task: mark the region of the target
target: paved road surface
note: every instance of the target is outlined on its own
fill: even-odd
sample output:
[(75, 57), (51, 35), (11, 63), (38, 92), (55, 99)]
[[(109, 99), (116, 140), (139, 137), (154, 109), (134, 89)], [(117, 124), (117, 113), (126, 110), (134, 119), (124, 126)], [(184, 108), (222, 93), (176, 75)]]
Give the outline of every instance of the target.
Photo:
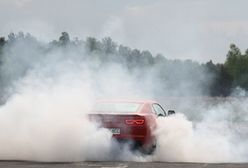
[(103, 162), (87, 162), (67, 163), (48, 163), (28, 162), (8, 161), (0, 161), (0, 168), (52, 168), (246, 168), (248, 167), (248, 163), (236, 164), (232, 164), (228, 163), (224, 164), (215, 164), (195, 163), (174, 163), (154, 162)]

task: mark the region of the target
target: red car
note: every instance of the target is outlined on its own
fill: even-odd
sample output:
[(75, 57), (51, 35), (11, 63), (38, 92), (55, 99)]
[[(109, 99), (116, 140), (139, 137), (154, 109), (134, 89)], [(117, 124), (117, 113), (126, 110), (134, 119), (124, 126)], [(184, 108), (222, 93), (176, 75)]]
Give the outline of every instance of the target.
[[(165, 116), (167, 115), (163, 108), (156, 101), (146, 100), (142, 101), (124, 100), (105, 100), (101, 101), (98, 101), (92, 111), (92, 114), (89, 115), (91, 121), (96, 121), (100, 123), (100, 126), (109, 129), (112, 133), (114, 138), (119, 142), (132, 142), (131, 144), (132, 149), (137, 149), (144, 153), (149, 154), (153, 153), (156, 147), (156, 138), (153, 133), (156, 128), (156, 123), (157, 117), (161, 116)], [(174, 111), (167, 112), (170, 114), (174, 113)]]

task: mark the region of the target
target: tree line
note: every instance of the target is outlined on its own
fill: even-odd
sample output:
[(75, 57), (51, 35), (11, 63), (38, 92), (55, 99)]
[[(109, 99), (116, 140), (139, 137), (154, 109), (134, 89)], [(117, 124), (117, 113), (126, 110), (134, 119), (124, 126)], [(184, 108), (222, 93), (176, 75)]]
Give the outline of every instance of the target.
[[(3, 65), (11, 49), (8, 49), (14, 44), (20, 42), (27, 42), (31, 44), (44, 54), (59, 49), (67, 49), (69, 48), (74, 50), (81, 54), (82, 61), (91, 60), (96, 60), (103, 66), (110, 63), (116, 63), (126, 68), (131, 73), (137, 73), (137, 76), (143, 77), (147, 73), (151, 74), (157, 77), (159, 83), (162, 88), (171, 88), (176, 90), (179, 86), (186, 90), (194, 90), (198, 87), (204, 88), (204, 92), (202, 92), (204, 96), (230, 96), (237, 87), (247, 91), (248, 89), (248, 48), (245, 53), (241, 53), (240, 49), (234, 44), (231, 44), (224, 63), (213, 63), (211, 60), (205, 63), (200, 63), (190, 60), (186, 60), (168, 59), (161, 54), (152, 55), (148, 50), (143, 51), (118, 44), (108, 37), (99, 40), (93, 37), (89, 37), (84, 40), (80, 40), (77, 38), (71, 39), (69, 34), (66, 32), (62, 32), (61, 36), (56, 40), (44, 44), (28, 33), (26, 34), (20, 32), (16, 34), (10, 33), (7, 38), (0, 36), (0, 92), (7, 85), (6, 78), (2, 75), (5, 67)], [(22, 73), (24, 76), (25, 72), (31, 67), (28, 66), (23, 69)], [(185, 92), (185, 96), (190, 96), (192, 92)], [(197, 94), (192, 96), (198, 96)]]

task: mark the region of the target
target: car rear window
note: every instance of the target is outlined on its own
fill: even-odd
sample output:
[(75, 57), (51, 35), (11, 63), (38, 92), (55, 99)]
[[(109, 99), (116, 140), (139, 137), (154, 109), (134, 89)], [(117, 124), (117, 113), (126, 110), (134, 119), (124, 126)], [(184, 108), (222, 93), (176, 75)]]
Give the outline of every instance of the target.
[(97, 103), (94, 109), (94, 111), (101, 112), (136, 112), (138, 110), (141, 105), (140, 103), (132, 103), (116, 102), (99, 102), (101, 103)]

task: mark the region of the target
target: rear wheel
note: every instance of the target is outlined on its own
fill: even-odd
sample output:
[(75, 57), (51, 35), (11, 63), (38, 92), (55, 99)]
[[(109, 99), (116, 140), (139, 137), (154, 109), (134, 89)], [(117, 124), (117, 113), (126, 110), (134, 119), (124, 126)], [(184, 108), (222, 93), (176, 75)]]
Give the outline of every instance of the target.
[(154, 153), (156, 149), (157, 145), (156, 139), (154, 140), (153, 141), (151, 144), (147, 145), (142, 145), (142, 143), (138, 141), (127, 140), (119, 139), (117, 141), (120, 147), (122, 148), (126, 146), (130, 149), (130, 151), (136, 152), (140, 152), (142, 154), (146, 155), (150, 155)]
[(157, 145), (157, 143), (155, 139), (154, 141), (151, 145), (147, 146), (144, 146), (140, 148), (140, 152), (147, 155), (150, 155), (154, 153), (156, 149)]

